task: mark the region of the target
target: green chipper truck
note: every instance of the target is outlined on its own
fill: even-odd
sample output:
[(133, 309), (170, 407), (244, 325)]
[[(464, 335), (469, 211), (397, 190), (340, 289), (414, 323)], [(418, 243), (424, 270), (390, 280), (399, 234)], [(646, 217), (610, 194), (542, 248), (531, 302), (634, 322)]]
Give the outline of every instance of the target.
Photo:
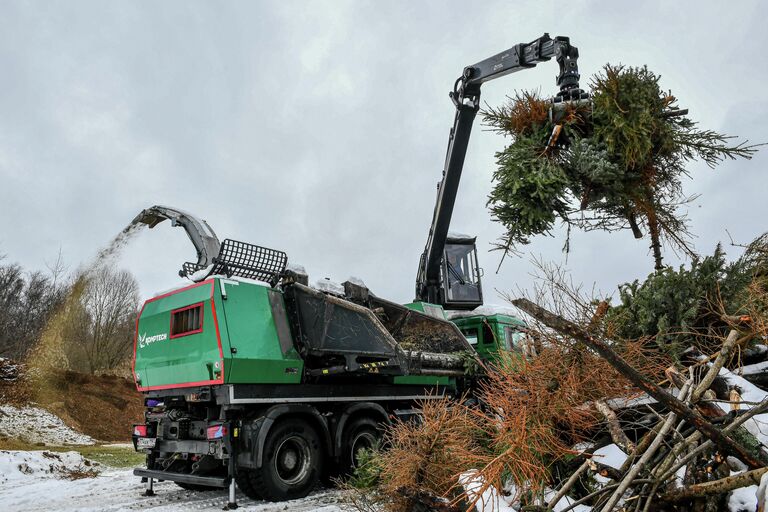
[[(134, 426), (133, 445), (147, 454), (146, 467), (133, 470), (146, 481), (149, 496), (155, 480), (167, 480), (189, 489), (229, 488), (229, 508), (236, 508), (235, 486), (249, 497), (278, 501), (306, 496), (322, 478), (350, 473), (361, 451), (378, 443), (387, 424), (418, 418), (418, 404), (424, 400), (471, 395), (474, 383), (464, 369), (484, 360), (495, 360), (502, 349), (532, 355), (524, 340), (525, 323), (508, 314), (483, 315), (476, 309), (484, 303), (474, 237), (448, 233), (474, 116), (479, 109), (481, 84), (555, 58), (561, 68), (557, 80), (561, 90), (553, 100), (550, 115), (558, 116), (572, 103), (588, 100), (578, 85), (577, 50), (565, 37), (550, 38), (547, 34), (531, 42), (521, 44), (464, 69), (450, 94), (456, 113), (427, 242), (419, 263), (414, 302), (404, 306), (377, 297), (359, 281), (350, 280), (337, 287), (319, 285), (310, 288), (308, 277), (300, 268), (288, 266), (286, 253), (229, 239), (220, 242), (206, 222), (176, 209), (156, 205), (140, 213), (133, 222), (153, 227), (166, 219), (185, 229), (197, 252), (197, 261), (184, 264), (180, 274), (192, 283), (146, 301), (137, 319), (133, 371), (137, 387), (145, 396), (145, 423)], [(453, 322), (446, 320), (445, 309), (461, 312)], [(554, 130), (551, 144), (557, 144), (559, 130)]]
[(136, 448), (147, 452), (147, 467), (134, 470), (136, 475), (146, 478), (150, 494), (154, 480), (171, 480), (188, 489), (230, 487), (230, 504), (234, 504), (234, 483), (248, 496), (278, 501), (305, 496), (322, 477), (350, 471), (360, 450), (378, 443), (383, 425), (413, 416), (416, 402), (454, 395), (467, 385), (464, 373), (465, 361), (476, 353), (456, 325), (443, 319), (441, 306), (419, 304), (410, 308), (376, 297), (360, 282), (344, 282), (343, 289), (323, 291), (308, 286), (308, 275), (288, 267), (285, 253), (232, 240), (224, 240), (214, 252), (207, 252), (218, 244), (212, 230), (202, 221), (172, 208), (154, 207), (143, 211), (135, 221), (153, 225), (167, 218), (184, 227), (198, 249), (199, 263), (186, 263), (182, 272), (194, 282), (146, 301), (138, 317), (135, 342), (134, 377), (138, 389), (145, 394), (145, 423), (134, 426), (133, 438)]

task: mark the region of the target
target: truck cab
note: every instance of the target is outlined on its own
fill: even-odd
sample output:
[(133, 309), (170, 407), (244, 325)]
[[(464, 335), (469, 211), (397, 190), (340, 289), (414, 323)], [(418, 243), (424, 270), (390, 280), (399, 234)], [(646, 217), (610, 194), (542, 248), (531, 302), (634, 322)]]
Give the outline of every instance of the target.
[(468, 341), (475, 349), (481, 359), (493, 362), (498, 359), (500, 353), (504, 351), (518, 354), (523, 357), (531, 357), (535, 354), (535, 350), (526, 335), (527, 325), (523, 320), (509, 314), (496, 314), (488, 315), (463, 313), (459, 317), (455, 316), (450, 320), (457, 326)]
[(493, 362), (497, 360), (502, 352), (514, 353), (526, 358), (534, 357), (537, 352), (534, 341), (529, 338), (526, 322), (504, 309), (495, 312), (490, 306), (473, 311), (445, 311), (441, 305), (424, 302), (414, 302), (404, 305), (409, 309), (417, 311), (439, 319), (447, 319), (456, 325), (467, 341), (474, 349), (480, 359)]

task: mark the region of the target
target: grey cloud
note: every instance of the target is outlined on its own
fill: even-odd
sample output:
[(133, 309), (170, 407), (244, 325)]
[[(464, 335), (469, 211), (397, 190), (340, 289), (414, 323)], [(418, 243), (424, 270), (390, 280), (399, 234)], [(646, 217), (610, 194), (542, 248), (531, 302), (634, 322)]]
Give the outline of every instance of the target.
[[(759, 2), (740, 2), (737, 9), (718, 2), (571, 2), (566, 13), (560, 2), (219, 2), (134, 3), (77, 1), (64, 3), (4, 2), (0, 8), (0, 220), (0, 253), (38, 269), (61, 248), (72, 265), (86, 260), (141, 209), (155, 203), (174, 205), (205, 217), (219, 234), (285, 250), (291, 259), (306, 266), (313, 278), (360, 276), (379, 294), (400, 301), (411, 300), (417, 260), (426, 237), (453, 112), (447, 93), (463, 66), (543, 33), (570, 35), (581, 50), (581, 67), (586, 77), (608, 61), (650, 65), (707, 127), (761, 140), (760, 121), (766, 117), (768, 105), (760, 99), (767, 72), (755, 56), (766, 43)], [(705, 253), (726, 236), (725, 227), (744, 241), (764, 231), (764, 153), (751, 162), (731, 162), (714, 172), (697, 165), (687, 190), (704, 194), (690, 212), (699, 249)], [(454, 230), (478, 233), (490, 301), (499, 302), (492, 291), (531, 285), (529, 259), (508, 259), (496, 275), (499, 254), (487, 252), (500, 230), (485, 208), (496, 151), (504, 147), (504, 139), (475, 126), (453, 224)], [(628, 234), (575, 233), (567, 264), (576, 279), (610, 291), (619, 282), (644, 276), (652, 269), (645, 241), (636, 241)], [(120, 264), (138, 274), (144, 295), (173, 285), (178, 264), (191, 256), (184, 234), (164, 225), (142, 234), (126, 251)], [(553, 91), (554, 63), (486, 85), (483, 100), (496, 104), (518, 87)], [(564, 261), (562, 232), (555, 238), (537, 238), (527, 250), (548, 260)]]

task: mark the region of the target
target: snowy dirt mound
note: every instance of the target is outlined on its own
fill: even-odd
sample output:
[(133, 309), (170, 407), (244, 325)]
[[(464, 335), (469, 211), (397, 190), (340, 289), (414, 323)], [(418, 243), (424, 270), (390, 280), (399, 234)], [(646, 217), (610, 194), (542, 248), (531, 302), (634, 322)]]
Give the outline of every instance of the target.
[(0, 408), (0, 436), (19, 439), (32, 444), (43, 443), (50, 445), (94, 445), (94, 439), (89, 436), (80, 433), (70, 428), (56, 415), (37, 407), (16, 407), (3, 404)]
[(0, 451), (0, 487), (20, 485), (43, 478), (55, 478), (73, 480), (97, 476), (99, 472), (99, 464), (91, 461), (74, 451), (59, 453), (47, 451)]

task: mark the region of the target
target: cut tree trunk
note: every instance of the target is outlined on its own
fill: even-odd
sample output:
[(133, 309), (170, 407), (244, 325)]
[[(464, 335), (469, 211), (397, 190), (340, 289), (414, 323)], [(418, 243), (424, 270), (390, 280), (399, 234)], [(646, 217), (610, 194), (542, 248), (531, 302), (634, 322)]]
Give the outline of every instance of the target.
[(552, 500), (547, 505), (547, 509), (553, 509), (557, 503), (561, 500), (576, 483), (583, 472), (590, 468), (590, 460), (588, 459), (577, 469), (563, 485)]
[(646, 217), (649, 235), (651, 239), (651, 248), (655, 264), (655, 270), (659, 271), (664, 268), (661, 250), (661, 239), (660, 224), (654, 204), (653, 198), (654, 194), (651, 186), (646, 192), (647, 199), (640, 204)]
[(593, 459), (589, 459), (588, 463), (591, 470), (596, 473), (603, 477), (618, 481), (622, 478), (624, 474), (617, 469), (611, 466), (598, 462)]
[(629, 212), (628, 219), (631, 230), (635, 239), (640, 239), (644, 236), (637, 222), (636, 216), (634, 212)]
[(610, 498), (602, 509), (602, 512), (611, 512), (618, 501), (629, 487), (642, 469), (645, 466), (661, 445), (666, 435), (673, 426), (677, 418), (676, 414), (672, 411), (667, 417), (658, 434), (646, 451), (634, 465), (630, 469)]
[(768, 472), (768, 466), (743, 473), (713, 481), (697, 484), (678, 490), (666, 493), (659, 498), (664, 501), (671, 502), (677, 502), (694, 498), (701, 497), (728, 492), (743, 487), (754, 485), (759, 485), (762, 475)]
[(711, 367), (694, 392), (692, 400), (695, 404), (707, 389), (708, 390), (724, 365), (731, 356), (734, 348), (738, 343), (740, 337), (738, 331), (734, 329), (730, 331)]
[(635, 445), (629, 439), (621, 428), (617, 415), (608, 405), (604, 400), (596, 400), (594, 403), (598, 411), (603, 415), (606, 420), (609, 432), (614, 443), (626, 453), (630, 453), (635, 450)]

